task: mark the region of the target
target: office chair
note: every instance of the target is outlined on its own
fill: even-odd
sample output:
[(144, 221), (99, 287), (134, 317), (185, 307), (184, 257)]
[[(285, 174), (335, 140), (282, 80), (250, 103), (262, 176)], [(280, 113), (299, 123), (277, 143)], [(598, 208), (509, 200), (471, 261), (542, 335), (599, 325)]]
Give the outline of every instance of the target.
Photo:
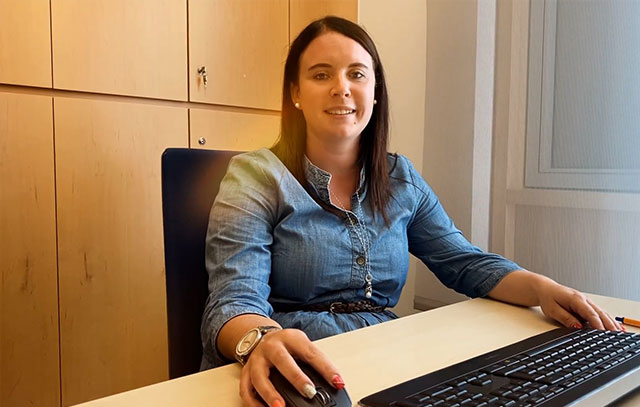
[(210, 210), (230, 159), (239, 152), (190, 149), (186, 148), (169, 148), (164, 151), (161, 162), (162, 184), (162, 202), (165, 258), (169, 355), (169, 374), (172, 379), (199, 371), (202, 354), (200, 331), (201, 320), (208, 291), (208, 276), (205, 266), (205, 240)]

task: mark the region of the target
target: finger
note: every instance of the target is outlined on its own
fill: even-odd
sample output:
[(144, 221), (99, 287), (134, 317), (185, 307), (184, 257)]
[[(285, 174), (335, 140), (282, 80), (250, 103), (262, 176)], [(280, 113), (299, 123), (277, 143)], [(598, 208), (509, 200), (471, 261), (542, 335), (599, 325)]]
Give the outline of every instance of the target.
[(334, 387), (338, 389), (344, 388), (345, 384), (339, 371), (336, 367), (326, 356), (322, 351), (318, 348), (302, 333), (305, 337), (295, 341), (291, 353), (308, 364), (324, 377), (324, 379)]
[(618, 330), (614, 322), (610, 316), (607, 313), (600, 309), (596, 307), (595, 309), (597, 314), (598, 314), (605, 330), (609, 330), (616, 331)]
[(598, 307), (594, 304), (586, 297), (581, 295), (581, 301), (576, 301), (571, 304), (571, 309), (575, 312), (581, 317), (593, 328), (600, 330), (604, 330), (605, 328), (603, 321), (602, 321), (600, 313), (598, 313)]
[(316, 392), (316, 388), (313, 382), (304, 373), (297, 364), (292, 355), (292, 349), (297, 347), (299, 342), (305, 342), (310, 343), (308, 338), (302, 331), (296, 330), (288, 329), (278, 332), (278, 336), (274, 335), (266, 339), (256, 349), (264, 360), (268, 360), (269, 364), (274, 366), (298, 391), (303, 396), (310, 399), (314, 397)]
[(302, 360), (300, 350), (313, 345), (305, 333), (299, 330), (287, 329), (280, 335), (283, 339), (282, 346), (275, 349), (269, 349), (272, 345), (265, 342), (264, 351), (269, 351), (272, 356), (271, 361), (280, 372), (298, 391), (302, 396), (312, 400), (316, 393), (316, 387), (312, 380), (303, 372), (294, 359), (295, 355)]
[(275, 366), (280, 372), (298, 391), (301, 395), (311, 400), (316, 395), (316, 387), (312, 380), (304, 373), (289, 353), (285, 356), (279, 358), (279, 360), (274, 362)]
[(585, 297), (585, 300), (575, 302), (571, 305), (572, 310), (576, 313), (593, 328), (603, 330), (604, 328), (603, 322), (595, 308), (590, 305)]
[(245, 407), (260, 407), (264, 406), (263, 401), (258, 399), (250, 380), (250, 376), (248, 370), (245, 366), (242, 370), (240, 381), (239, 390), (239, 394), (244, 406)]
[(612, 317), (605, 311), (599, 307), (589, 299), (587, 298), (588, 304), (599, 314), (600, 318), (603, 323), (605, 329), (615, 331), (619, 331), (623, 330), (622, 326)]
[(254, 361), (249, 372), (250, 380), (254, 388), (262, 399), (267, 402), (270, 407), (283, 407), (285, 403), (283, 398), (275, 388), (269, 379), (270, 369), (270, 365), (260, 360), (258, 361)]
[(548, 306), (544, 306), (543, 310), (545, 314), (559, 322), (566, 327), (578, 328), (578, 329), (583, 327), (581, 322), (572, 314), (563, 307), (554, 301)]

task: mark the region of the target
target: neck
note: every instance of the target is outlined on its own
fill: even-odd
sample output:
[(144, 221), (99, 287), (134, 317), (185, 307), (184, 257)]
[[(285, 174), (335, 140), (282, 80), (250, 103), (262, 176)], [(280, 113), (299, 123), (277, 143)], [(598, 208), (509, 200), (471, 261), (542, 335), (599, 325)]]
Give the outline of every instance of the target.
[(358, 140), (350, 141), (346, 141), (343, 143), (323, 143), (312, 137), (307, 137), (306, 150), (306, 154), (310, 161), (318, 167), (332, 174), (333, 177), (343, 178), (344, 177), (359, 177), (360, 168), (358, 162), (359, 147)]

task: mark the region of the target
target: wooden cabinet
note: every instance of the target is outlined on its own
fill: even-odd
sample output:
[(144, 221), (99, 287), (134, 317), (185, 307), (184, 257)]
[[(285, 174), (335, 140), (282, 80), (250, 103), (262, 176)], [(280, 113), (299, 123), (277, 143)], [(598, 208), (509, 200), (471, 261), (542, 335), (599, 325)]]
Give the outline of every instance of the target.
[(357, 23), (358, 17), (358, 0), (290, 0), (290, 41), (293, 41), (300, 32), (311, 22), (327, 15), (336, 15)]
[[(283, 68), (288, 50), (288, 0), (189, 0), (189, 77), (191, 101), (276, 110), (280, 110)], [(205, 88), (203, 77), (197, 71), (203, 67), (206, 71), (207, 83)]]
[(74, 0), (51, 0), (51, 8), (53, 60), (53, 83), (55, 88), (176, 100), (187, 100), (187, 29), (186, 2), (182, 0), (120, 0), (98, 1)]
[(5, 93), (0, 93), (0, 321), (0, 406), (58, 406), (60, 397), (59, 374), (56, 244), (52, 102), (51, 97)]
[[(332, 13), (356, 20), (358, 0), (0, 0), (0, 305), (0, 405), (9, 407), (26, 405), (53, 406), (73, 404), (168, 379), (165, 286), (161, 206), (160, 157), (166, 147), (248, 150), (272, 146), (279, 134), (283, 67), (291, 36), (315, 18)], [(197, 70), (206, 67), (207, 88)]]
[(190, 109), (190, 144), (192, 148), (199, 148), (242, 151), (249, 151), (264, 147), (271, 147), (275, 142), (279, 134), (280, 124), (280, 115), (271, 112), (255, 113), (199, 109)]
[(188, 142), (187, 108), (130, 103), (56, 97), (54, 101), (55, 117), (56, 183), (57, 189), (62, 401), (63, 405), (76, 403), (168, 379), (166, 312), (161, 203), (160, 165), (162, 152), (168, 147), (186, 147)]
[(0, 0), (0, 83), (45, 87), (51, 87), (51, 53), (49, 0)]

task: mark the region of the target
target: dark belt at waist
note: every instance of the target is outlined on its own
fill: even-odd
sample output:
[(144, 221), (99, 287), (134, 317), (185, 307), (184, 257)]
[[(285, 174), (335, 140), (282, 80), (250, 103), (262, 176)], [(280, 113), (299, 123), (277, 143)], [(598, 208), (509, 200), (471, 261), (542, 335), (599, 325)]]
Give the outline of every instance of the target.
[(337, 302), (321, 304), (306, 305), (294, 306), (296, 305), (288, 306), (274, 306), (274, 311), (279, 312), (308, 311), (317, 312), (343, 313), (364, 312), (381, 312), (385, 310), (385, 307), (377, 305), (370, 301), (366, 300), (360, 300), (362, 301), (350, 302)]

